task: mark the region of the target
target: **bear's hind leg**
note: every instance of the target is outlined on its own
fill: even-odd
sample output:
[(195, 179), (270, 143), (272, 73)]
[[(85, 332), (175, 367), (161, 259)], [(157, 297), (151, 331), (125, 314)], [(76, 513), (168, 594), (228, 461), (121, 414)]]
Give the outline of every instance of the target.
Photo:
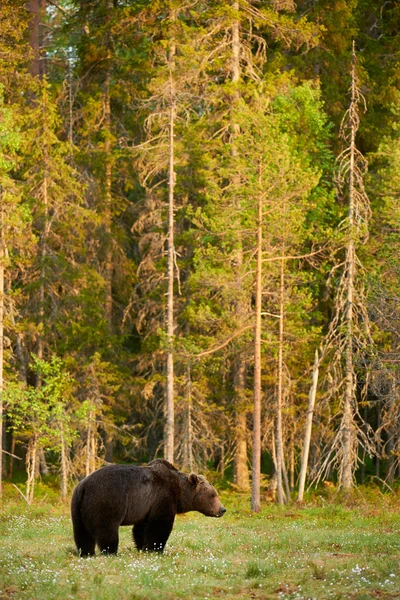
[(80, 557), (85, 558), (89, 556), (94, 556), (95, 554), (95, 542), (94, 538), (90, 538), (90, 540), (88, 539), (81, 543), (79, 547), (79, 553)]
[(84, 558), (90, 556), (95, 556), (95, 539), (84, 527), (80, 528), (74, 527), (74, 537), (79, 556)]
[(118, 525), (114, 526), (108, 526), (107, 528), (103, 528), (99, 536), (98, 535), (97, 543), (101, 552), (105, 554), (116, 554), (118, 550), (119, 539), (118, 532)]

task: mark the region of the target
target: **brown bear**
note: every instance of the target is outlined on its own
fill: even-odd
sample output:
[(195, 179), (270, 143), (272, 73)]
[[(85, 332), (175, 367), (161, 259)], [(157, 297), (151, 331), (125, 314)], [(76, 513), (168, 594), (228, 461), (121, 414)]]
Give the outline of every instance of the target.
[(101, 468), (85, 478), (74, 489), (71, 502), (71, 510), (75, 542), (80, 556), (94, 555), (96, 543), (103, 553), (116, 553), (118, 549), (118, 531), (120, 526), (133, 526), (133, 537), (138, 550), (162, 552), (172, 530), (176, 514), (195, 511), (211, 517), (222, 517), (226, 511), (219, 499), (216, 490), (203, 476), (192, 473), (187, 475), (177, 470), (172, 464), (162, 459), (156, 459), (145, 466), (123, 465), (110, 465)]

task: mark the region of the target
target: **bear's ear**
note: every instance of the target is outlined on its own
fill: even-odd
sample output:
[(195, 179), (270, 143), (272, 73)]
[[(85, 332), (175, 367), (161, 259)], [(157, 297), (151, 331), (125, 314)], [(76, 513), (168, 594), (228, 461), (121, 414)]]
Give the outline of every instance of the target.
[(189, 482), (191, 485), (195, 485), (197, 484), (199, 480), (197, 474), (193, 473), (191, 473), (188, 478)]

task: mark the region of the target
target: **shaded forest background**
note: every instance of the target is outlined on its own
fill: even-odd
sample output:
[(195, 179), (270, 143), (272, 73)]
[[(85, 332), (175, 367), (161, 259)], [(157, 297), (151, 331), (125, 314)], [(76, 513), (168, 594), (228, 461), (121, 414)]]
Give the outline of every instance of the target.
[(239, 490), (250, 490), (252, 454), (262, 458), (257, 486), (277, 488), (282, 503), (298, 483), (312, 376), (319, 370), (308, 463), (308, 482), (332, 480), (347, 488), (373, 477), (391, 487), (400, 475), (399, 305), (400, 69), (399, 3), (380, 0), (161, 1), (135, 0), (2, 0), (0, 12), (0, 395), (2, 399), (3, 480), (22, 468), (27, 472), (26, 498), (32, 501), (35, 477), (41, 472), (60, 473), (61, 493), (66, 497), (70, 478), (83, 476), (107, 461), (142, 462), (164, 456), (186, 470), (213, 469)]

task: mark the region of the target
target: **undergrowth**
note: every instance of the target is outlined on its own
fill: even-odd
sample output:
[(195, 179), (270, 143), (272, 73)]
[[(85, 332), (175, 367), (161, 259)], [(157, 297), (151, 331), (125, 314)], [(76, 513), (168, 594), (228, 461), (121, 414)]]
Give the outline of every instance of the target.
[(20, 494), (10, 490), (8, 483), (0, 516), (0, 599), (86, 599), (107, 600), (236, 598), (287, 599), (400, 599), (400, 494), (386, 494), (378, 489), (358, 490), (350, 497), (313, 493), (300, 508), (294, 503), (282, 509), (274, 504), (263, 504), (260, 515), (250, 512), (248, 498), (228, 491), (222, 492), (222, 500), (228, 511), (223, 519), (215, 520), (193, 513), (177, 517), (175, 525), (163, 556), (136, 552), (132, 541), (130, 528), (120, 528), (120, 550), (118, 556), (102, 556), (86, 559), (79, 559), (74, 548), (68, 505), (63, 505), (50, 494), (42, 493), (32, 506), (27, 506)]

